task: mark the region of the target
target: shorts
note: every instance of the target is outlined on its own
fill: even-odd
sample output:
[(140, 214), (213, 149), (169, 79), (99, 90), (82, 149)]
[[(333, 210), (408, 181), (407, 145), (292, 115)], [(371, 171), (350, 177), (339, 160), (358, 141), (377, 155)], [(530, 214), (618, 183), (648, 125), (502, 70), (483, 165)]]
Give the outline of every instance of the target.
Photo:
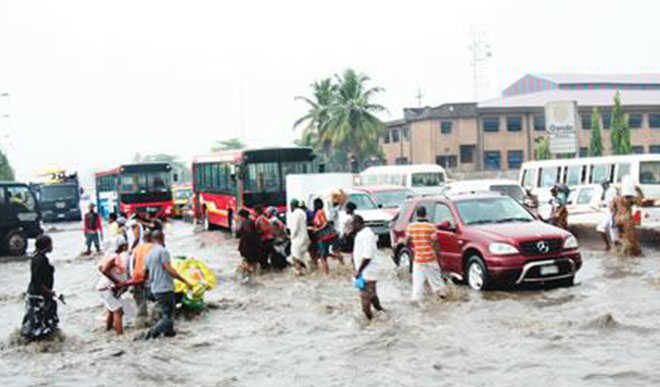
[(421, 263), (413, 262), (412, 285), (412, 300), (417, 301), (422, 299), (425, 292), (425, 284), (427, 280), (431, 288), (434, 293), (447, 294), (447, 287), (442, 277), (442, 274), (438, 262)]
[(122, 303), (120, 297), (117, 296), (115, 291), (111, 289), (101, 290), (100, 293), (101, 297), (107, 310), (111, 312), (115, 312), (122, 308)]

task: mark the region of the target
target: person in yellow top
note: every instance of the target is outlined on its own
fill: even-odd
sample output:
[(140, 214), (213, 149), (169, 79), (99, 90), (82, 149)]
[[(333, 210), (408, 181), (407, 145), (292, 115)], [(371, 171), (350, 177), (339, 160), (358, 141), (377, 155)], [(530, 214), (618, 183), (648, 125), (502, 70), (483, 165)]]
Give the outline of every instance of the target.
[(428, 281), (433, 292), (442, 298), (446, 296), (447, 288), (443, 280), (437, 256), (438, 246), (437, 231), (434, 225), (427, 220), (427, 214), (425, 206), (420, 206), (416, 211), (417, 220), (409, 224), (406, 230), (406, 236), (408, 241), (412, 248), (414, 254), (412, 280), (412, 301), (418, 301), (422, 299), (425, 291), (425, 282)]

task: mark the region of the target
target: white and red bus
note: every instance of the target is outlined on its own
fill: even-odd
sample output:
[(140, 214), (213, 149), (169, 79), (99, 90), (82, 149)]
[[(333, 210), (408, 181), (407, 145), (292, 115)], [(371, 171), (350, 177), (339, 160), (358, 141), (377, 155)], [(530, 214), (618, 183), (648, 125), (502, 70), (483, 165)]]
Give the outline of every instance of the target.
[(195, 158), (192, 165), (195, 220), (203, 222), (205, 229), (209, 230), (219, 226), (232, 230), (235, 223), (234, 217), (241, 208), (252, 209), (257, 205), (277, 207), (280, 213), (286, 212), (286, 176), (290, 174), (304, 174), (317, 172), (315, 156), (311, 148), (301, 147), (285, 147), (281, 148), (248, 149), (225, 151)]
[(95, 173), (96, 187), (96, 196), (98, 211), (105, 218), (112, 212), (124, 212), (129, 216), (137, 212), (146, 212), (153, 216), (164, 218), (172, 215), (173, 203), (170, 178), (171, 174), (171, 166), (166, 163), (142, 163), (138, 164), (127, 164), (111, 170)]

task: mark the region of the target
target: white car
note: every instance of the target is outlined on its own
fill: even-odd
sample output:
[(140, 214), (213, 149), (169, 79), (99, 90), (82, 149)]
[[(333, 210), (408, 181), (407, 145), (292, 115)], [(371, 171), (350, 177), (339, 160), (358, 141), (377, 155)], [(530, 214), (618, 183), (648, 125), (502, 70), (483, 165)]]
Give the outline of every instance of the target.
[[(351, 202), (356, 205), (356, 209), (355, 213), (363, 218), (366, 226), (371, 228), (374, 233), (379, 237), (379, 243), (386, 245), (389, 243), (389, 225), (394, 215), (384, 210), (379, 208), (370, 196), (366, 193), (351, 189), (343, 189), (348, 198), (347, 202)], [(324, 202), (324, 208), (326, 211), (331, 205), (330, 198), (331, 190), (309, 194), (306, 202), (309, 209), (313, 208), (313, 201), (317, 198), (321, 198)], [(341, 220), (345, 215), (345, 211), (341, 210), (339, 214), (340, 219), (339, 223), (343, 223)], [(336, 230), (339, 232), (342, 230)]]
[(517, 181), (500, 179), (484, 179), (480, 180), (468, 180), (451, 182), (442, 187), (441, 193), (444, 195), (451, 195), (489, 191), (497, 192), (511, 197), (520, 203), (523, 203), (526, 195), (523, 189)]

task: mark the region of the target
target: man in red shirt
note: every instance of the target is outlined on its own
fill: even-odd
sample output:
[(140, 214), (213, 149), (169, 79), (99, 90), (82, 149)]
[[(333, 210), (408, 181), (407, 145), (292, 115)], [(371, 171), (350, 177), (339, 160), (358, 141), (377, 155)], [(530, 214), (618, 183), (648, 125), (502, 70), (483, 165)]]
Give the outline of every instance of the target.
[(86, 250), (85, 255), (91, 254), (91, 246), (93, 242), (97, 253), (100, 253), (100, 243), (99, 238), (102, 239), (103, 235), (101, 220), (99, 214), (95, 210), (95, 204), (90, 202), (89, 207), (89, 211), (85, 215), (83, 221), (83, 226), (86, 243)]
[(256, 205), (255, 210), (256, 219), (255, 222), (256, 228), (260, 236), (262, 244), (262, 253), (260, 259), (260, 264), (263, 270), (270, 267), (270, 258), (273, 253), (273, 226), (270, 221), (268, 215), (264, 213), (263, 207), (260, 205)]

